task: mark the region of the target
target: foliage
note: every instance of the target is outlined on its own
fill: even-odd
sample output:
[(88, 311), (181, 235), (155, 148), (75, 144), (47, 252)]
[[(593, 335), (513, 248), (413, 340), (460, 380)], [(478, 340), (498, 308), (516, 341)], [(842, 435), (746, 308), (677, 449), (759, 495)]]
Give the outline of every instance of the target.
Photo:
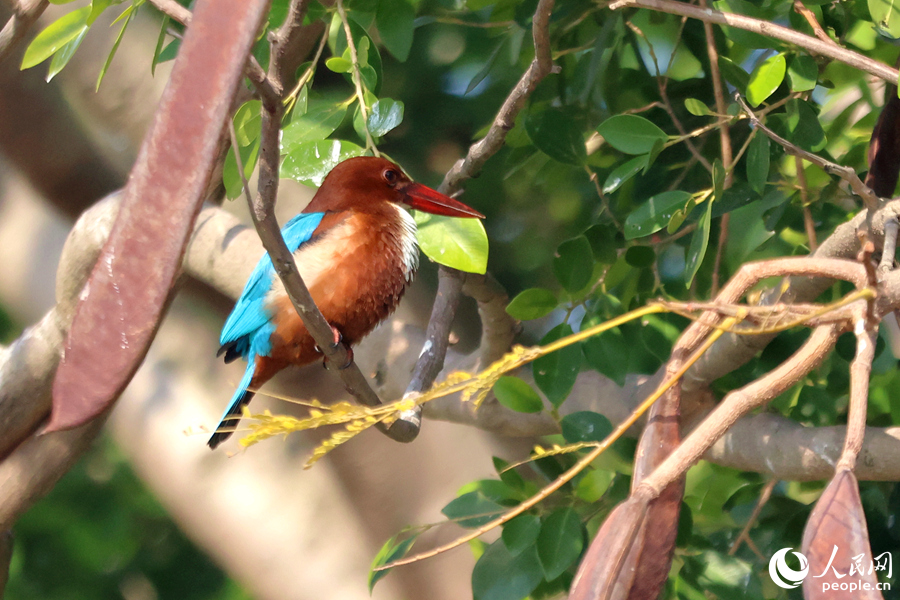
[[(484, 213), (492, 242), (491, 271), (515, 294), (507, 312), (528, 323), (530, 339), (546, 344), (627, 313), (661, 296), (674, 301), (709, 297), (715, 286), (749, 260), (809, 253), (808, 225), (824, 236), (859, 209), (838, 179), (794, 158), (752, 126), (730, 94), (740, 92), (767, 125), (794, 144), (863, 173), (878, 100), (863, 72), (790, 44), (732, 27), (716, 27), (709, 41), (701, 23), (643, 9), (614, 10), (586, 0), (558, 1), (549, 33), (558, 70), (540, 84), (507, 137), (507, 145), (466, 188), (471, 203)], [(313, 2), (307, 20), (324, 20), (329, 30), (327, 60), (304, 64), (284, 121), (282, 177), (316, 185), (333, 164), (349, 156), (384, 148), (412, 170), (446, 171), (471, 142), (485, 132), (498, 107), (534, 56), (529, 34), (535, 2), (348, 0), (346, 23), (336, 9)], [(471, 581), (476, 600), (548, 597), (567, 590), (586, 541), (629, 488), (633, 442), (622, 440), (544, 502), (503, 525), (501, 537), (482, 550)], [(771, 584), (764, 560), (744, 543), (732, 549), (766, 482), (763, 477), (702, 463), (689, 474), (668, 598), (793, 598)], [(548, 444), (596, 443), (612, 428), (602, 415), (580, 412), (561, 417), (578, 372), (591, 368), (622, 384), (629, 375), (654, 373), (663, 363), (687, 320), (675, 315), (646, 313), (639, 320), (571, 344), (532, 363), (535, 385), (550, 403), (563, 433)], [(471, 528), (528, 498), (590, 451), (582, 448), (571, 454), (549, 454), (514, 469), (496, 458), (497, 479), (472, 483), (444, 508), (445, 516)], [(816, 19), (836, 42), (890, 65), (897, 52), (881, 36), (899, 31), (891, 2), (808, 3)], [(840, 349), (805, 380), (772, 402), (770, 409), (810, 426), (831, 425), (845, 420), (849, 362)], [(799, 545), (800, 531), (821, 485), (780, 482), (750, 533), (763, 558), (782, 547)], [(50, 77), (62, 68), (106, 2), (94, 2), (53, 22), (29, 47), (23, 68), (51, 58)], [(422, 224), (422, 246), (431, 258), (477, 272), (488, 266), (484, 231), (450, 232), (434, 218)], [(864, 484), (862, 494), (875, 553), (899, 548), (900, 538), (893, 520), (900, 497), (894, 484)], [(714, 384), (720, 395), (750, 382), (784, 360), (806, 337), (802, 330), (782, 332), (759, 356)], [(238, 169), (252, 173), (259, 146), (258, 108), (248, 102), (234, 115), (241, 165), (229, 157), (224, 179), (230, 197), (240, 193)], [(895, 423), (896, 359), (881, 351), (875, 362), (870, 424)], [(812, 36), (813, 28), (786, 0), (757, 3), (723, 0), (715, 8), (783, 24)], [(490, 381), (503, 405), (526, 413), (537, 409), (535, 389), (498, 369)], [(382, 566), (409, 550), (415, 533), (390, 539), (375, 562)], [(164, 20), (154, 63), (175, 56), (177, 41), (168, 43)], [(278, 27), (285, 3), (274, 2), (267, 28)], [(711, 78), (720, 72), (727, 94), (717, 98)], [(723, 152), (718, 135), (726, 127), (733, 153)], [(836, 301), (847, 291), (837, 283), (824, 296)], [(711, 65), (707, 46), (712, 41), (719, 55)], [(265, 43), (255, 53), (265, 67)]]

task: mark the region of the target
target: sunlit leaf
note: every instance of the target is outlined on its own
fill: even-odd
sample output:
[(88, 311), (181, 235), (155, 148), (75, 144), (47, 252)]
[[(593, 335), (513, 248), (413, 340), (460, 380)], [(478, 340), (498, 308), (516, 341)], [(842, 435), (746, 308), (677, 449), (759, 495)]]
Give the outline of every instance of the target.
[(686, 98), (684, 101), (685, 108), (692, 114), (696, 116), (708, 116), (714, 113), (705, 104), (696, 98)]
[(282, 130), (281, 147), (282, 154), (291, 154), (299, 144), (323, 140), (332, 134), (340, 125), (345, 117), (348, 106), (344, 103), (320, 105), (310, 109), (305, 113), (296, 117)]
[(281, 177), (289, 178), (309, 186), (320, 186), (326, 175), (339, 163), (348, 158), (364, 154), (364, 149), (353, 143), (337, 140), (325, 140), (300, 143), (293, 148), (286, 156), (281, 166)]
[(746, 93), (747, 100), (752, 106), (756, 107), (769, 98), (781, 84), (784, 79), (786, 71), (786, 61), (784, 55), (780, 53), (766, 59), (757, 66), (750, 75)]
[(134, 9), (134, 5), (127, 7), (123, 14), (124, 15), (128, 13), (116, 38), (113, 46), (98, 76), (96, 84), (95, 91), (98, 90), (107, 71), (118, 49), (127, 27), (136, 12)]
[(29, 45), (23, 56), (21, 68), (26, 69), (41, 63), (84, 33), (88, 16), (91, 10), (91, 6), (86, 6), (68, 13), (52, 23), (39, 33)]
[(398, 543), (396, 535), (391, 538), (384, 544), (376, 555), (371, 566), (368, 581), (368, 587), (370, 594), (376, 583), (390, 572), (390, 570), (375, 571), (376, 568), (400, 559), (404, 557), (412, 547), (416, 540), (418, 534), (414, 534)]
[(86, 25), (76, 37), (65, 45), (52, 57), (46, 78), (48, 82), (54, 78), (68, 63), (83, 40), (88, 30)]
[(482, 274), (486, 272), (489, 247), (486, 232), (480, 219), (446, 217), (416, 211), (415, 217), (418, 227), (418, 243), (425, 255), (436, 262), (462, 271)]
[(379, 137), (383, 136), (396, 127), (403, 121), (404, 107), (403, 102), (398, 101), (388, 98), (383, 98), (375, 102), (368, 117), (367, 127), (372, 136)]

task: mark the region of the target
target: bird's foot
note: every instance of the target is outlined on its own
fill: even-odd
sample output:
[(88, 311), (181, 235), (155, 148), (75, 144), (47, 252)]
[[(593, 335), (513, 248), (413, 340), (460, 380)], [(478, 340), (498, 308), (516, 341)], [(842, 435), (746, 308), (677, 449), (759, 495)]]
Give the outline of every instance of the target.
[[(326, 354), (323, 366), (329, 370), (343, 370), (349, 367), (353, 361), (353, 350), (348, 344), (344, 344), (347, 352), (347, 358), (346, 363), (341, 366), (335, 367), (331, 366), (332, 362)], [(332, 325), (331, 327), (334, 341), (331, 349), (336, 349), (342, 342), (342, 335), (338, 329)], [(321, 352), (320, 348), (317, 345), (315, 348), (317, 352)]]

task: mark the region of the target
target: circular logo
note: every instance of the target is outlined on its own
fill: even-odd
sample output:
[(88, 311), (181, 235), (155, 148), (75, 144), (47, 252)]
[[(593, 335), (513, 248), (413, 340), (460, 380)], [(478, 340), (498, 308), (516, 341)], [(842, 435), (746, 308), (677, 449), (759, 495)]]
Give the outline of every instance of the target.
[(770, 560), (769, 565), (769, 573), (771, 578), (775, 584), (785, 589), (790, 589), (798, 587), (803, 580), (808, 575), (809, 569), (807, 558), (802, 554), (797, 552), (792, 552), (798, 559), (800, 563), (800, 570), (794, 570), (787, 565), (786, 560), (786, 555), (793, 548), (783, 548), (775, 553)]

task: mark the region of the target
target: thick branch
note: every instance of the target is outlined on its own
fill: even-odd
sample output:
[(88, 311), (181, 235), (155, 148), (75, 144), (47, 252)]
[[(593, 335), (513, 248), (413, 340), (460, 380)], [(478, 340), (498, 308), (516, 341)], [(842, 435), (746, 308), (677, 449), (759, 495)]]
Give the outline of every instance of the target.
[(0, 32), (0, 63), (12, 54), (32, 26), (42, 14), (49, 4), (48, 0), (32, 0), (14, 5), (14, 13)]

